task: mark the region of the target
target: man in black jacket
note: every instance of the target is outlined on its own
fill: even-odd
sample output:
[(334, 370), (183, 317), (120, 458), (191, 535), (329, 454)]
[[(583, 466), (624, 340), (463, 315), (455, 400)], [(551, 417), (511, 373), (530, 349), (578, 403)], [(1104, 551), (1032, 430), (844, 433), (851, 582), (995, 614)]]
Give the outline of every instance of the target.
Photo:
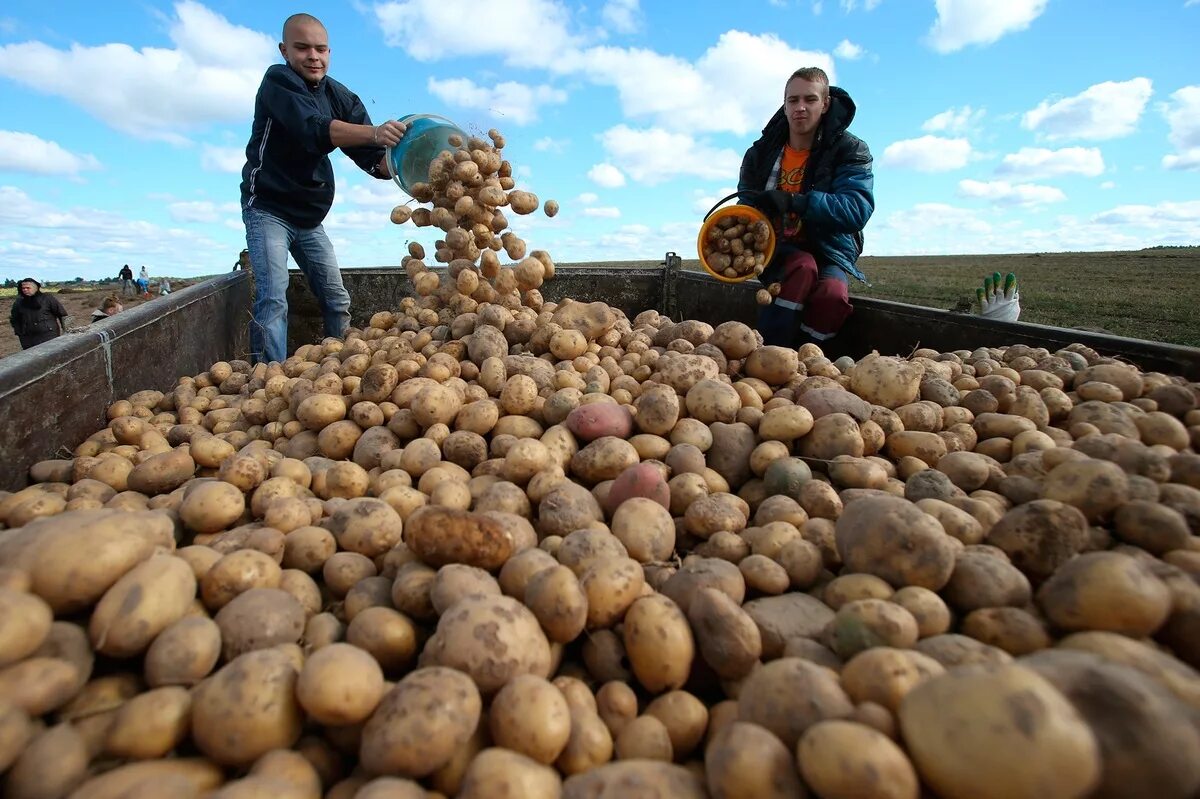
[(268, 67), (256, 97), (254, 120), (241, 182), (241, 202), (256, 290), (249, 335), (253, 361), (283, 361), (287, 355), (287, 259), (289, 251), (308, 280), (322, 312), (326, 336), (341, 336), (348, 326), (350, 298), (343, 285), (333, 248), (321, 225), (334, 199), (334, 172), (327, 154), (339, 147), (362, 169), (377, 179), (389, 179), (384, 149), (399, 142), (406, 127), (392, 120), (375, 127), (360, 99), (342, 84), (327, 76), (330, 51), (327, 31), (320, 21), (307, 14), (294, 14), (286, 20), (279, 49), (287, 64)]
[(797, 70), (786, 83), (783, 107), (775, 114), (743, 158), (738, 189), (750, 193), (750, 202), (771, 217), (777, 232), (776, 253), (759, 279), (768, 287), (778, 283), (778, 294), (760, 313), (759, 328), (767, 344), (793, 347), (805, 341), (823, 342), (835, 336), (853, 310), (848, 297), (848, 276), (866, 282), (856, 263), (862, 249), (862, 231), (874, 210), (872, 157), (866, 144), (847, 130), (854, 117), (856, 107), (846, 91), (830, 85), (825, 71), (814, 67)]
[(133, 284), (133, 273), (128, 264), (125, 264), (120, 271), (118, 276), (122, 281), (122, 293), (123, 297), (127, 293), (132, 296), (136, 296), (136, 291)]
[(27, 349), (57, 337), (66, 329), (64, 320), (68, 318), (68, 313), (55, 295), (41, 292), (41, 284), (33, 278), (25, 278), (18, 285), (18, 295), (13, 304), (10, 314), (10, 321), (23, 349)]

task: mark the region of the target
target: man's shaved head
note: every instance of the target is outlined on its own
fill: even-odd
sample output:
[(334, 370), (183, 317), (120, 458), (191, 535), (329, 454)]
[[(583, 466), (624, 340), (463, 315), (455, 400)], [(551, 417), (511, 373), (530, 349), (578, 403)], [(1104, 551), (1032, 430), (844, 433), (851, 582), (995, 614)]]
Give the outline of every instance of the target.
[(304, 13), (298, 13), (286, 18), (283, 28), (283, 40), (279, 45), (280, 52), (290, 68), (303, 78), (311, 86), (316, 86), (325, 76), (328, 67), (329, 55), (328, 32), (322, 23), (314, 16)]
[(289, 16), (285, 21), (283, 27), (282, 40), (287, 43), (289, 31), (293, 26), (301, 24), (315, 24), (324, 29), (324, 25), (315, 17), (306, 13), (299, 13)]

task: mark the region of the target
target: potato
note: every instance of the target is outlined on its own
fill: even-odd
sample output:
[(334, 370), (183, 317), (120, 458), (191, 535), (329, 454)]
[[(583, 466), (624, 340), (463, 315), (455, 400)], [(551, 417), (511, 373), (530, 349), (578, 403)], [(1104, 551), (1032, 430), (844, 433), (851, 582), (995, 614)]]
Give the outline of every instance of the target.
[(86, 779), (89, 757), (83, 737), (72, 724), (59, 724), (35, 735), (13, 764), (5, 779), (4, 795), (13, 799), (33, 799), (37, 797), (65, 796)]
[(204, 758), (172, 758), (168, 759), (140, 761), (123, 765), (87, 780), (71, 795), (77, 799), (119, 799), (124, 796), (133, 799), (150, 799), (166, 791), (178, 796), (201, 795), (218, 787), (224, 780), (224, 773), (217, 765)]
[(919, 364), (873, 353), (860, 360), (849, 372), (850, 391), (872, 404), (894, 409), (915, 401), (919, 397), (922, 369)]
[(1008, 510), (988, 533), (986, 542), (1004, 551), (1015, 565), (1036, 584), (1040, 584), (1060, 566), (1083, 549), (1087, 542), (1087, 520), (1079, 509), (1056, 500), (1038, 499)]
[(147, 759), (164, 757), (185, 739), (190, 729), (191, 695), (185, 687), (168, 686), (154, 689), (129, 699), (117, 709), (105, 742), (105, 749), (108, 754), (124, 759)]
[(1186, 548), (1191, 537), (1186, 518), (1177, 510), (1151, 501), (1133, 500), (1119, 507), (1113, 517), (1114, 532), (1125, 542), (1138, 546), (1159, 557), (1171, 551)]
[(954, 565), (952, 548), (947, 537), (937, 522), (904, 500), (892, 497), (871, 497), (851, 503), (841, 515), (836, 526), (837, 549), (843, 561), (852, 570), (876, 575), (895, 585), (914, 585), (935, 590), (942, 588), (950, 578)]
[(626, 468), (638, 464), (639, 458), (636, 450), (628, 441), (612, 436), (602, 436), (589, 443), (572, 456), (570, 462), (570, 473), (588, 486), (606, 480), (615, 480)]
[(682, 766), (663, 762), (636, 760), (627, 760), (600, 765), (585, 772), (572, 775), (563, 784), (562, 799), (585, 799), (592, 797), (615, 795), (676, 797), (680, 799), (703, 799), (708, 795), (702, 778), (692, 771)]
[[(414, 660), (418, 652), (418, 631), (412, 621), (400, 611), (384, 607), (369, 607), (356, 614), (344, 631), (347, 642), (371, 654), (387, 674), (393, 674), (403, 669)], [(310, 638), (310, 633), (306, 632), (305, 638)]]
[[(610, 627), (620, 619), (641, 593), (644, 583), (644, 573), (639, 563), (630, 558), (614, 558), (594, 561), (580, 577), (579, 581), (586, 596), (586, 621), (589, 629)], [(579, 605), (576, 601), (569, 600), (563, 603), (567, 607)], [(538, 576), (545, 580), (544, 573)], [(527, 590), (527, 603), (530, 598)]]
[(577, 407), (568, 414), (565, 420), (566, 427), (579, 441), (590, 442), (602, 437), (611, 436), (626, 440), (631, 435), (633, 427), (633, 418), (625, 406), (606, 403), (593, 403)]
[(415, 778), (429, 775), (449, 762), (457, 749), (471, 737), (479, 723), (483, 705), (480, 694), (471, 678), (459, 671), (435, 666), (416, 670), (407, 675), (386, 694), (363, 728), (359, 754), (361, 766), (370, 774), (396, 774)]
[(866, 649), (877, 646), (910, 647), (916, 643), (919, 634), (915, 618), (901, 606), (881, 599), (863, 599), (851, 601), (839, 608), (827, 632), (829, 646), (839, 657), (846, 659)]
[(151, 456), (134, 467), (127, 477), (127, 489), (151, 496), (168, 493), (195, 475), (196, 465), (192, 459), (186, 446)]
[(909, 611), (917, 621), (919, 638), (924, 638), (945, 633), (951, 628), (951, 614), (946, 604), (941, 597), (929, 590), (918, 586), (906, 586), (895, 592), (889, 599)]
[(53, 614), (49, 606), (36, 595), (0, 588), (0, 668), (23, 659), (37, 650), (43, 644), (50, 632), (53, 620)]
[(367, 652), (349, 644), (334, 643), (315, 652), (309, 657), (299, 675), (296, 685), (297, 700), (308, 715), (319, 723), (331, 725), (357, 724), (369, 718), (379, 704), (385, 692), (383, 672), (378, 662)]
[(43, 598), (56, 613), (71, 613), (91, 606), (123, 575), (154, 552), (155, 542), (151, 534), (173, 527), (168, 516), (155, 512), (123, 514), (108, 510), (68, 512), (24, 526), (22, 531), (39, 539), (29, 569), (34, 593)]
[(695, 651), (695, 645), (690, 626), (679, 606), (665, 596), (653, 594), (636, 600), (629, 608), (624, 617), (623, 639), (634, 675), (646, 690), (656, 694), (683, 686), (690, 672)]
[(673, 751), (669, 734), (663, 722), (653, 716), (643, 715), (632, 720), (623, 726), (619, 734), (615, 737), (614, 750), (618, 760), (653, 760), (669, 762), (673, 759)]
[(188, 687), (195, 685), (211, 673), (221, 655), (221, 631), (215, 621), (201, 616), (184, 616), (168, 626), (156, 637), (147, 650), (144, 661), (145, 678), (148, 685), (153, 688), (176, 685)]
[(571, 714), (565, 698), (560, 690), (540, 676), (526, 674), (517, 676), (507, 683), (496, 695), (489, 710), (488, 717), (492, 739), (496, 744), (531, 758), (536, 762), (549, 765), (554, 762), (566, 746), (571, 732)]
[(1027, 795), (1085, 797), (1098, 785), (1101, 774), (1100, 751), (1094, 735), (1079, 713), (1050, 683), (1029, 669), (1013, 664), (957, 669), (926, 681), (908, 693), (900, 706), (899, 721), (911, 757), (923, 781), (943, 796), (1000, 797)]
[(252, 588), (233, 598), (215, 615), (215, 621), (221, 633), (223, 657), (227, 662), (246, 652), (300, 641), (306, 622), (306, 612), (297, 599), (287, 592), (277, 588)]
[(709, 713), (703, 702), (691, 693), (676, 690), (666, 693), (652, 700), (645, 709), (646, 715), (656, 718), (664, 724), (667, 730), (673, 755), (677, 759), (687, 758), (696, 748), (704, 738), (709, 719)]
[(978, 551), (966, 551), (959, 554), (956, 560), (953, 574), (943, 590), (945, 600), (957, 610), (964, 613), (981, 608), (1025, 605), (1030, 601), (1032, 594), (1029, 579), (1006, 559)]
[(470, 675), (484, 695), (491, 696), (518, 673), (548, 676), (551, 655), (549, 644), (536, 618), (528, 609), (512, 598), (503, 596), (472, 595), (461, 599), (440, 617), (436, 631), (426, 644), (420, 661), (423, 666), (447, 666), (461, 670)]
[(298, 569), (310, 574), (318, 572), (324, 564), (337, 550), (337, 541), (332, 533), (324, 528), (312, 526), (303, 526), (288, 532), (285, 537), (285, 548), (281, 565), (286, 569)]
[(499, 569), (515, 550), (515, 543), (511, 535), (500, 522), (482, 514), (434, 506), (426, 506), (413, 511), (409, 516), (404, 527), (404, 543), (423, 561), (434, 566), (442, 566), (451, 563), (461, 563), (489, 570)]
[(1012, 662), (1012, 657), (1003, 650), (964, 635), (947, 633), (919, 640), (915, 646), (915, 650), (927, 655), (948, 668), (964, 665), (995, 664)]
[(327, 528), (335, 537), (341, 549), (374, 558), (386, 552), (401, 542), (402, 534), (402, 521), (398, 513), (386, 502), (378, 498), (359, 497), (342, 504), (328, 519)]
[(710, 741), (705, 752), (705, 769), (707, 785), (712, 795), (729, 797), (740, 796), (779, 799), (805, 795), (791, 754), (777, 736), (761, 726), (736, 719), (723, 727)]
[(276, 561), (267, 554), (251, 549), (244, 549), (228, 553), (215, 563), (199, 582), (201, 598), (210, 610), (218, 610), (240, 593), (255, 587), (273, 588), (278, 586), (282, 571)]
[(103, 596), (92, 614), (88, 629), (90, 639), (97, 652), (116, 657), (129, 657), (143, 653), (157, 635), (187, 612), (196, 596), (197, 582), (191, 567), (185, 562), (171, 555), (156, 555), (133, 568), (116, 582)]
[[(1169, 692), (1133, 669), (1107, 662), (1088, 653), (1054, 649), (1023, 658), (1021, 663), (1044, 677), (1068, 698), (1090, 726), (1098, 741), (1103, 761), (1103, 774), (1097, 795), (1135, 795), (1149, 791), (1158, 796), (1183, 798), (1194, 795), (1200, 784), (1200, 736)], [(1162, 741), (1171, 741), (1171, 746), (1163, 746)]]
[(551, 566), (539, 571), (530, 578), (524, 590), (524, 602), (538, 620), (550, 641), (560, 643), (568, 643), (578, 637), (588, 624), (590, 606), (586, 587), (567, 566)]
[(1042, 621), (1023, 609), (1012, 607), (980, 608), (968, 614), (962, 621), (961, 630), (963, 634), (1016, 656), (1027, 654), (1051, 646), (1052, 640)]
[(472, 760), (465, 773), (457, 796), (463, 799), (555, 799), (561, 795), (562, 783), (558, 774), (552, 769), (517, 752), (504, 748), (493, 747), (481, 750)]
[(614, 480), (603, 505), (608, 515), (613, 516), (625, 501), (632, 498), (645, 498), (651, 500), (668, 509), (670, 505), (670, 490), (661, 469), (650, 463), (638, 463), (623, 470)]
[(832, 673), (824, 668), (799, 658), (781, 658), (767, 663), (750, 674), (743, 684), (738, 700), (740, 721), (760, 725), (775, 734), (789, 749), (793, 749), (805, 731), (815, 723), (828, 719), (845, 718), (853, 711), (853, 705)]
[(247, 765), (273, 749), (290, 747), (300, 738), (304, 716), (294, 694), (297, 678), (296, 665), (285, 649), (274, 648), (252, 651), (238, 657), (196, 687), (193, 696), (191, 733), (196, 746), (214, 762), (230, 766)]
[(884, 646), (880, 646), (861, 651), (849, 659), (842, 668), (840, 674), (840, 684), (855, 703), (874, 702), (896, 714), (905, 695), (917, 685), (930, 678), (945, 672), (945, 668), (934, 659), (917, 651)]
[(245, 496), (236, 486), (220, 481), (211, 481), (189, 488), (179, 508), (180, 519), (191, 530), (201, 533), (212, 533), (226, 529), (235, 523), (245, 511)]
[(1090, 522), (1094, 523), (1107, 517), (1128, 500), (1128, 481), (1124, 470), (1115, 463), (1093, 459), (1063, 463), (1050, 470), (1046, 477), (1043, 489), (1043, 498), (1050, 500), (1056, 500), (1079, 508)]
[(885, 799), (916, 799), (920, 794), (920, 785), (915, 769), (902, 749), (885, 735), (863, 724), (845, 720), (829, 720), (816, 723), (804, 733), (797, 748), (798, 766), (806, 784), (821, 796), (870, 796)]
[(1166, 621), (1171, 611), (1171, 591), (1140, 560), (1114, 552), (1091, 552), (1082, 554), (1065, 563), (1040, 587), (1037, 596), (1039, 606), (1053, 625), (1065, 631), (1100, 630), (1120, 633), (1134, 637), (1149, 637)]

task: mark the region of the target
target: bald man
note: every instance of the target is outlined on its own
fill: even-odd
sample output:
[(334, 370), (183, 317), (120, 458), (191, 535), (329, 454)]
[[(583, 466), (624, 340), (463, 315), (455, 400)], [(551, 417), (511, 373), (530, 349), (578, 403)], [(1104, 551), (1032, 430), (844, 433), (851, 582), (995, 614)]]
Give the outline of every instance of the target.
[(374, 127), (360, 98), (327, 74), (331, 52), (325, 25), (309, 14), (294, 14), (285, 21), (279, 50), (285, 62), (268, 68), (259, 87), (241, 185), (241, 202), (249, 258), (256, 286), (250, 330), (251, 355), (254, 362), (283, 361), (287, 356), (287, 259), (290, 252), (317, 298), (327, 336), (342, 336), (349, 324), (350, 298), (343, 285), (333, 246), (321, 226), (334, 200), (334, 173), (328, 154), (338, 148), (372, 177), (387, 180), (385, 148), (397, 144), (405, 133), (405, 125), (391, 120)]

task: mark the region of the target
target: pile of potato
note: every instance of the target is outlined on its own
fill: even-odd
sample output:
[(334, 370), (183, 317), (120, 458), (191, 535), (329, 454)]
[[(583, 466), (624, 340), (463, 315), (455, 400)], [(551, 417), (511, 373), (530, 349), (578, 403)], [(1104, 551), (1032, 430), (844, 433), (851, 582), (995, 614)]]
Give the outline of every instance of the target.
[(543, 302), (533, 283), (553, 273), (552, 262), (488, 274), (454, 224), (438, 249), (442, 275), (408, 257), (419, 294), (340, 338), (303, 346), (283, 363), (220, 362), (166, 392), (143, 390), (108, 408), (109, 423), (64, 459), (35, 464), (30, 487), (0, 497), (0, 793), (11, 798), (269, 797), (273, 799), (439, 797), (945, 797), (1196, 797), (1200, 782), (1200, 385), (1117, 362), (1079, 345), (1055, 352), (1024, 346), (830, 361), (811, 343), (797, 350), (768, 346), (747, 325), (672, 321), (651, 310), (630, 318), (600, 302)]
[(703, 259), (714, 272), (731, 279), (761, 274), (765, 269), (771, 234), (770, 224), (762, 218), (753, 218), (744, 214), (729, 214), (716, 219), (708, 228), (704, 235)]

